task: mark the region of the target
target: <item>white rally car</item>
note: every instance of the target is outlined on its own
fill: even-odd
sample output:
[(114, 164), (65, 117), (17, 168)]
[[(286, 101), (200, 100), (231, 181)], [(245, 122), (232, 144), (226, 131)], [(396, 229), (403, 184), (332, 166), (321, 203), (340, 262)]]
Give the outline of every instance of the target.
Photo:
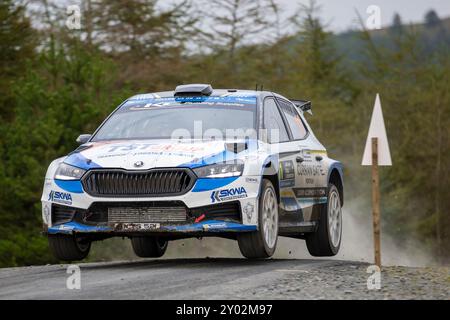
[(328, 157), (326, 150), (314, 135), (304, 116), (305, 111), (310, 112), (311, 105), (308, 101), (290, 100), (272, 92), (239, 90), (213, 90), (211, 85), (180, 85), (173, 91), (136, 95), (123, 102), (100, 126), (92, 135), (81, 135), (77, 140), (81, 145), (71, 153), (52, 162), (46, 174), (42, 198), (42, 213), (45, 233), (48, 237), (50, 248), (58, 259), (67, 261), (84, 259), (89, 253), (91, 242), (117, 236), (130, 238), (135, 252), (139, 257), (160, 257), (165, 253), (169, 241), (192, 237), (216, 236), (237, 240), (242, 254), (248, 258), (266, 258), (272, 256), (276, 248), (278, 236), (305, 239), (310, 253), (314, 256), (331, 256), (337, 253), (341, 244), (343, 192), (343, 175), (341, 163)]

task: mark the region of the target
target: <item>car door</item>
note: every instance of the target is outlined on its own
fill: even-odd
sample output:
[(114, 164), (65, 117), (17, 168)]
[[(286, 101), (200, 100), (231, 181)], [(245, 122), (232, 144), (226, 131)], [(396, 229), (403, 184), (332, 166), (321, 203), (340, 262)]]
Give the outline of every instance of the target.
[(313, 155), (314, 144), (302, 119), (295, 106), (290, 102), (283, 99), (277, 99), (281, 111), (287, 125), (288, 130), (290, 134), (292, 149), (297, 151), (295, 158), (295, 184), (292, 188), (292, 192), (299, 211), (295, 216), (297, 222), (304, 225), (311, 221), (313, 217), (313, 211), (317, 196), (316, 193), (321, 174), (320, 165), (317, 164), (317, 160)]
[(282, 229), (295, 223), (302, 220), (301, 209), (295, 197), (294, 189), (297, 184), (296, 161), (301, 158), (301, 152), (296, 141), (293, 141), (290, 132), (287, 128), (285, 119), (274, 97), (269, 97), (264, 100), (263, 115), (263, 128), (267, 130), (267, 142), (273, 146), (278, 148), (277, 155), (280, 198), (279, 226)]

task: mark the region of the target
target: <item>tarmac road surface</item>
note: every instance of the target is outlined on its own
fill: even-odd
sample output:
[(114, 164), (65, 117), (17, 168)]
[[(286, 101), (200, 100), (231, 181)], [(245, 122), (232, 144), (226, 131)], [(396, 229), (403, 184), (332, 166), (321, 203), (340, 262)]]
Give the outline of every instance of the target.
[(80, 289), (68, 289), (66, 283), (71, 274), (66, 273), (69, 265), (50, 265), (0, 269), (0, 299), (434, 299), (450, 299), (450, 268), (385, 267), (380, 274), (380, 289), (368, 289), (367, 280), (372, 274), (367, 272), (368, 263), (323, 259), (274, 259), (259, 261), (251, 261), (244, 259), (218, 258), (206, 258), (204, 259), (178, 259), (144, 260), (77, 264), (80, 268)]

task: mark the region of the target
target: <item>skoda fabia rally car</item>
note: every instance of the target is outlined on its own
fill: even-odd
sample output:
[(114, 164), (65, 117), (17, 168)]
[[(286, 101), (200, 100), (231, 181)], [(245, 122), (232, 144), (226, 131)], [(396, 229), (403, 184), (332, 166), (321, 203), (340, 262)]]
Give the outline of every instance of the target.
[(51, 251), (61, 260), (81, 260), (88, 255), (92, 241), (118, 236), (130, 238), (135, 254), (140, 257), (162, 257), (170, 241), (184, 238), (214, 236), (237, 240), (242, 254), (248, 258), (267, 258), (274, 254), (279, 236), (304, 239), (312, 256), (331, 256), (337, 254), (341, 244), (343, 192), (343, 175), (341, 163), (328, 157), (326, 150), (314, 135), (304, 116), (304, 112), (311, 112), (311, 103), (300, 100), (289, 100), (273, 92), (238, 90), (215, 90), (209, 85), (180, 85), (173, 91), (136, 95), (123, 102), (100, 126), (92, 135), (80, 135), (77, 140), (81, 145), (71, 153), (52, 162), (47, 170), (42, 197), (42, 216)]

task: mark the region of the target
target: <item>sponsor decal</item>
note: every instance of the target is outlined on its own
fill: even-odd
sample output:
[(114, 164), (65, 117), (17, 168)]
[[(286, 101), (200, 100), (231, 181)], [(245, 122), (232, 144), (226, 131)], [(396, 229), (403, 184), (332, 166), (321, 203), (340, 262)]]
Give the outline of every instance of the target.
[(48, 225), (49, 223), (50, 225), (50, 206), (48, 204), (44, 204), (43, 207), (43, 213), (44, 223)]
[(301, 154), (304, 160), (304, 162), (310, 162), (312, 161), (311, 150), (307, 149), (302, 149), (301, 152)]
[(70, 193), (54, 191), (52, 190), (49, 195), (48, 200), (53, 202), (58, 203), (70, 205), (72, 204), (72, 197)]
[(203, 228), (206, 232), (206, 230), (217, 229), (222, 229), (227, 227), (227, 224), (225, 223), (216, 223), (214, 224), (205, 224), (204, 223)]
[(309, 198), (326, 197), (327, 193), (327, 188), (294, 188), (293, 190), (297, 198)]
[(322, 155), (326, 157), (327, 157), (327, 151), (325, 150), (310, 150), (310, 152), (316, 155)]
[(196, 154), (204, 152), (207, 148), (202, 145), (198, 145), (168, 144), (139, 143), (134, 143), (132, 144), (125, 144), (107, 145), (96, 154), (96, 159), (105, 159), (125, 157), (130, 155), (135, 156), (174, 156), (179, 157), (194, 158)]
[(279, 164), (279, 168), (280, 186), (282, 188), (287, 187), (291, 187), (295, 185), (295, 169), (293, 161), (289, 160), (285, 161), (281, 161)]
[(258, 178), (246, 177), (245, 180), (247, 183), (257, 183), (259, 182)]
[(311, 177), (316, 176), (324, 176), (325, 174), (325, 172), (322, 166), (320, 165), (310, 165), (298, 164), (297, 167), (297, 173), (301, 176), (307, 176)]
[(234, 188), (218, 190), (212, 192), (210, 198), (211, 196), (212, 203), (243, 198), (247, 198), (247, 193), (244, 187), (237, 187), (235, 188)]
[(249, 95), (240, 95), (227, 96), (219, 96), (207, 97), (203, 96), (185, 97), (176, 97), (148, 98), (145, 97), (131, 98), (120, 108), (120, 112), (125, 112), (129, 110), (145, 110), (151, 108), (167, 106), (180, 106), (199, 105), (197, 104), (214, 106), (217, 105), (235, 105), (239, 106), (252, 105), (256, 104), (256, 97)]
[(253, 216), (254, 209), (254, 205), (249, 202), (243, 207), (243, 211), (245, 215), (246, 215), (248, 220), (251, 220), (252, 214)]
[(295, 173), (293, 161), (289, 160), (287, 161), (281, 161), (280, 164), (280, 180), (287, 180), (294, 179), (295, 177)]
[[(192, 153), (201, 151), (205, 150), (205, 146), (196, 146), (176, 144), (162, 144), (140, 143), (136, 143), (134, 144), (123, 144), (119, 145), (109, 146), (109, 148), (106, 152), (110, 153), (117, 152), (148, 151), (159, 152), (165, 153), (170, 152), (185, 152)], [(124, 153), (125, 155), (128, 153)]]
[(116, 223), (113, 228), (117, 231), (142, 231), (155, 230), (160, 228), (160, 223)]
[(69, 231), (74, 229), (74, 226), (70, 225), (67, 225), (63, 224), (59, 226), (58, 229), (59, 230), (65, 231)]

